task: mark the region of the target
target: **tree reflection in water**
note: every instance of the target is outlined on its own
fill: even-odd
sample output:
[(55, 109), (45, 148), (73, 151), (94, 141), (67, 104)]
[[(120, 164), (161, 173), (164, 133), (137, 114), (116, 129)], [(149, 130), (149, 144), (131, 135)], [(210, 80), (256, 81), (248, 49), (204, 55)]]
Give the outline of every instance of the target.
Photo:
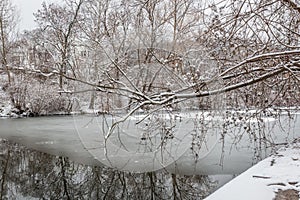
[(51, 155), (31, 150), (18, 144), (11, 143), (5, 140), (0, 140), (0, 174), (1, 178), (0, 187), (0, 199), (31, 199), (35, 198), (40, 199), (134, 199), (201, 199), (207, 196), (216, 185), (208, 176), (199, 175), (187, 176), (172, 174), (165, 171), (141, 173), (122, 172), (107, 167), (95, 166), (89, 166), (78, 164), (64, 157)]

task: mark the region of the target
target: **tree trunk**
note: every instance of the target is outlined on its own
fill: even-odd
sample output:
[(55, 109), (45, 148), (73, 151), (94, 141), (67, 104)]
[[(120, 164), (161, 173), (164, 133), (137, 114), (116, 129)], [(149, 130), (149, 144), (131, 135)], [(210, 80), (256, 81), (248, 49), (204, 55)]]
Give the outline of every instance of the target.
[(2, 58), (1, 62), (3, 67), (5, 70), (6, 71), (9, 85), (11, 84), (11, 77), (7, 63), (7, 57), (6, 46), (5, 37), (3, 21), (2, 17), (0, 17), (0, 25), (1, 39), (2, 43), (1, 48), (1, 54)]
[(89, 109), (94, 109), (95, 99), (95, 93), (94, 89), (91, 93), (90, 101), (89, 105)]

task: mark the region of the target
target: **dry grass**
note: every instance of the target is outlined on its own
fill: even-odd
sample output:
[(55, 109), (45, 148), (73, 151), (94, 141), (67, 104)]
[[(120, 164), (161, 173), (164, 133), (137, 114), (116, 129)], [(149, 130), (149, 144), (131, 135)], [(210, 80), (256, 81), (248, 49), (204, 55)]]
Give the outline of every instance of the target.
[(300, 199), (299, 196), (299, 192), (296, 190), (290, 189), (286, 189), (288, 190), (279, 190), (276, 194), (276, 196), (274, 200), (298, 200)]

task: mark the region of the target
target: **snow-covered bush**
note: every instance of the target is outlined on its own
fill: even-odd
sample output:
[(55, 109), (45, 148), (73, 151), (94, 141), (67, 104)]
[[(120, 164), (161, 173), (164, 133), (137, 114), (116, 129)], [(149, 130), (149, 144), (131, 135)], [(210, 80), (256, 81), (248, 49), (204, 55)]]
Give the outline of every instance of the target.
[(24, 111), (30, 113), (34, 115), (38, 115), (51, 114), (59, 112), (64, 112), (68, 113), (71, 109), (71, 105), (68, 97), (63, 94), (59, 94), (59, 89), (57, 84), (53, 83), (51, 79), (47, 78), (42, 79), (38, 79), (30, 75), (22, 74), (17, 76), (19, 77), (15, 79), (15, 81), (8, 89), (9, 95), (10, 93), (11, 100), (15, 108), (19, 109), (21, 112)]

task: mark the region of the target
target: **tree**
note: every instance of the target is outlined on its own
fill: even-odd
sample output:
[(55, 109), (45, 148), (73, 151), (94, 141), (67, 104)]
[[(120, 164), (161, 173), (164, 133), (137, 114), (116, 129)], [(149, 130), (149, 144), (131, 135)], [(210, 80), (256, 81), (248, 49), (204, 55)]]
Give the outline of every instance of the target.
[[(198, 39), (208, 47), (212, 57), (220, 63), (221, 75), (226, 85), (241, 85), (242, 87), (233, 87), (234, 91), (228, 92), (228, 103), (233, 107), (248, 107), (265, 108), (272, 105), (283, 106), (299, 105), (299, 102), (288, 103), (289, 96), (294, 96), (293, 99), (297, 101), (299, 88), (297, 88), (299, 77), (298, 57), (299, 53), (298, 39), (299, 37), (298, 30), (299, 17), (297, 9), (284, 1), (275, 1), (271, 2), (263, 1), (257, 1), (253, 4), (247, 1), (225, 2), (223, 6), (215, 7), (212, 8), (213, 18), (212, 22), (207, 24), (203, 33)], [(289, 92), (290, 85), (296, 89), (294, 94)], [(252, 86), (244, 84), (248, 81)], [(250, 81), (250, 79), (257, 79), (257, 81)], [(252, 96), (252, 100), (249, 96)]]
[(10, 60), (10, 50), (11, 50), (14, 38), (16, 35), (16, 29), (18, 18), (18, 16), (15, 8), (10, 0), (4, 0), (0, 2), (0, 43), (1, 67), (6, 71), (7, 75), (8, 82), (10, 85), (12, 81), (11, 79), (11, 75), (9, 70)]
[[(269, 85), (270, 82), (277, 83), (276, 88), (284, 87), (287, 91), (286, 84), (272, 81), (282, 78), (293, 82), (298, 81), (298, 60), (295, 56), (299, 55), (297, 40), (298, 34), (295, 30), (297, 26), (297, 17), (295, 9), (288, 4), (284, 4), (280, 1), (276, 1), (271, 4), (265, 1), (258, 1), (255, 5), (243, 1), (233, 3), (229, 1), (219, 8), (217, 7), (206, 8), (207, 10), (212, 9), (215, 14), (207, 15), (203, 26), (205, 30), (197, 39), (202, 45), (209, 54), (210, 59), (218, 63), (218, 73), (207, 81), (199, 80), (192, 84), (188, 83), (180, 89), (183, 91), (191, 91), (188, 93), (182, 93), (179, 91), (173, 91), (169, 93), (164, 92), (159, 95), (148, 95), (143, 90), (139, 90), (137, 84), (128, 80), (124, 74), (120, 74), (127, 80), (125, 89), (116, 87), (120, 90), (126, 91), (135, 97), (139, 105), (135, 108), (140, 108), (146, 104), (157, 105), (167, 104), (174, 100), (179, 102), (183, 99), (198, 98), (214, 94), (225, 93), (244, 90), (241, 94), (245, 95), (251, 85), (253, 86), (258, 84)], [(205, 85), (215, 80), (224, 80), (224, 87), (209, 91), (205, 87), (202, 91), (194, 85)], [(158, 16), (148, 12), (149, 20), (152, 30), (158, 30), (152, 26), (158, 23), (153, 16)], [(259, 87), (267, 99), (271, 88)], [(247, 102), (244, 106), (258, 106), (258, 105), (252, 105), (245, 97), (239, 97), (240, 100)], [(286, 24), (287, 20), (283, 21), (286, 17), (293, 15), (292, 24)], [(100, 84), (100, 88), (113, 92), (117, 88), (110, 88)], [(150, 41), (153, 41), (153, 37), (157, 37), (155, 32), (149, 35), (154, 35)], [(156, 8), (151, 6), (146, 7), (146, 4), (141, 4), (146, 8)], [(294, 40), (288, 39), (285, 43), (286, 35)], [(268, 105), (263, 104), (259, 106), (266, 107)], [(277, 30), (284, 30), (283, 34)], [(270, 103), (277, 100), (271, 99)], [(185, 69), (190, 68), (186, 64)], [(254, 94), (259, 94), (262, 92), (257, 92)], [(149, 49), (153, 48), (151, 44)], [(279, 94), (274, 96), (278, 98)], [(291, 15), (287, 15), (290, 11)], [(278, 23), (279, 19), (282, 23)], [(122, 61), (122, 58), (117, 59)], [(272, 12), (272, 19), (270, 17)], [(119, 65), (121, 63), (114, 63)]]
[(72, 51), (76, 37), (76, 27), (80, 18), (79, 14), (82, 3), (83, 5), (83, 0), (81, 0), (77, 3), (72, 1), (66, 1), (66, 5), (53, 4), (48, 5), (44, 2), (42, 5), (42, 9), (35, 14), (36, 20), (40, 27), (44, 32), (43, 36), (43, 40), (46, 44), (48, 49), (53, 50), (52, 54), (55, 58), (56, 62), (54, 64), (58, 66), (59, 78), (59, 87), (63, 90), (63, 77), (67, 72), (67, 70), (72, 70), (72, 65), (71, 67), (70, 62)]

